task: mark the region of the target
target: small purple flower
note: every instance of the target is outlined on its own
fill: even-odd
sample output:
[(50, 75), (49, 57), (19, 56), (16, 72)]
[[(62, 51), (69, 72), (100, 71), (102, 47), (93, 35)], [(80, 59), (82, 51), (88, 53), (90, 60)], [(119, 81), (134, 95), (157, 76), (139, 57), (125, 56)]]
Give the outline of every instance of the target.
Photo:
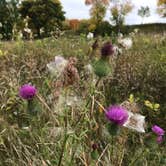
[(163, 136), (158, 136), (157, 139), (157, 143), (159, 144), (163, 142)]
[(101, 49), (101, 53), (102, 57), (107, 57), (113, 54), (114, 52), (114, 48), (111, 42), (106, 42)]
[(121, 126), (126, 122), (128, 118), (128, 114), (126, 110), (122, 107), (117, 105), (113, 105), (115, 106), (110, 106), (107, 110), (106, 115), (107, 119), (116, 124)]
[(165, 132), (163, 129), (156, 125), (155, 124), (152, 128), (152, 131), (159, 136), (163, 136)]
[(35, 87), (31, 85), (27, 84), (23, 85), (21, 88), (20, 86), (19, 93), (20, 97), (24, 98), (22, 99), (30, 100), (31, 99), (36, 95), (37, 91)]

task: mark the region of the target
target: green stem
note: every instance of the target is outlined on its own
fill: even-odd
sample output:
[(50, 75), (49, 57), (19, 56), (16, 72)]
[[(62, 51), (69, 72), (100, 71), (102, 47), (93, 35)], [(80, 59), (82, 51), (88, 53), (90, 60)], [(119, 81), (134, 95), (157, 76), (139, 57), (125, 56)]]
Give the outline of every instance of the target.
[[(95, 87), (96, 89), (101, 79), (101, 77), (99, 77), (97, 81), (93, 90), (92, 95), (96, 94), (95, 93)], [(87, 102), (86, 107), (88, 106), (91, 100), (91, 96)]]
[(113, 148), (114, 140), (114, 136), (112, 134), (112, 147), (111, 151), (112, 157), (113, 159), (113, 153), (114, 151), (113, 150), (114, 146)]
[(28, 100), (27, 103), (27, 114), (28, 114), (32, 115), (33, 111), (33, 100)]
[(27, 108), (26, 112), (27, 116), (26, 124), (24, 124), (29, 126), (30, 124), (31, 115), (33, 115), (33, 100), (28, 100), (27, 103)]
[[(67, 128), (68, 124), (67, 115), (64, 117), (65, 123), (65, 134), (63, 142), (60, 156), (58, 164), (58, 166), (61, 166), (62, 161), (65, 150), (66, 145), (67, 141), (67, 140), (69, 136), (67, 133), (68, 129)], [(66, 113), (66, 110), (65, 111)]]
[(58, 166), (61, 166), (62, 161), (64, 152), (65, 150), (66, 143), (69, 136), (67, 135), (67, 131), (66, 131), (64, 140), (63, 141), (62, 149), (61, 152), (58, 164)]

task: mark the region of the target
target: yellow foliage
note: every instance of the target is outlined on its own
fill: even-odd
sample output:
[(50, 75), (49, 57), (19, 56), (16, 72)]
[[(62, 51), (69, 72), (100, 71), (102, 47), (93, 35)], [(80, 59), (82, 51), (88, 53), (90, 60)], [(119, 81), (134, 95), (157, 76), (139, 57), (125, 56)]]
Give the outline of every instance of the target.
[(146, 106), (151, 109), (155, 111), (159, 111), (158, 110), (160, 107), (161, 106), (157, 103), (152, 103), (148, 100), (145, 100), (144, 102), (145, 106)]
[(134, 95), (132, 94), (130, 94), (129, 98), (129, 102), (132, 103), (134, 102)]
[(92, 32), (96, 29), (96, 25), (94, 24), (90, 24), (88, 28), (89, 31)]
[(115, 6), (111, 8), (112, 15), (116, 17), (119, 15), (118, 7), (116, 6)]

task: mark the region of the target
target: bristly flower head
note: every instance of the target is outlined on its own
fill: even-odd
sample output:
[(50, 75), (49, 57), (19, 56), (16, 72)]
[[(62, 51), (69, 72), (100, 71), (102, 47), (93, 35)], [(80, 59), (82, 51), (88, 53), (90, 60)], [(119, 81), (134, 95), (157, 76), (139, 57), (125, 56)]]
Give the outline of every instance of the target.
[(152, 128), (152, 131), (159, 136), (163, 136), (165, 132), (163, 129), (156, 125), (155, 124)]
[(101, 54), (103, 58), (106, 57), (113, 55), (114, 51), (114, 48), (111, 42), (106, 42), (101, 49)]
[(20, 86), (19, 93), (20, 97), (22, 97), (24, 99), (29, 100), (33, 98), (36, 94), (37, 93), (37, 89), (33, 86), (28, 84), (23, 85), (21, 88)]
[(117, 105), (113, 105), (115, 106), (110, 106), (107, 110), (106, 115), (107, 119), (116, 124), (122, 126), (126, 122), (128, 118), (128, 114), (125, 108), (122, 107)]

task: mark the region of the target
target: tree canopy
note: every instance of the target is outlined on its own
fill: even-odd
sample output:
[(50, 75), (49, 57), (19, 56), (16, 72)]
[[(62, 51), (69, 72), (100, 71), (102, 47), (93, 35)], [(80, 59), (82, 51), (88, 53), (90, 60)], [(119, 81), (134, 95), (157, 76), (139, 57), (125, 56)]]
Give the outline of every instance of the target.
[(41, 28), (45, 33), (47, 35), (52, 31), (56, 30), (56, 28), (61, 28), (62, 22), (64, 19), (65, 21), (64, 12), (63, 13), (62, 8), (61, 4), (59, 0), (26, 0), (22, 1), (19, 11), (20, 11), (22, 17), (25, 18), (29, 18), (27, 19), (28, 23), (28, 27), (31, 29), (33, 29), (39, 38), (41, 34), (40, 35)]
[(10, 39), (12, 37), (13, 29), (16, 24), (18, 21), (19, 17), (19, 13), (17, 9), (17, 7), (19, 0), (0, 0), (0, 30), (1, 38), (8, 39)]

